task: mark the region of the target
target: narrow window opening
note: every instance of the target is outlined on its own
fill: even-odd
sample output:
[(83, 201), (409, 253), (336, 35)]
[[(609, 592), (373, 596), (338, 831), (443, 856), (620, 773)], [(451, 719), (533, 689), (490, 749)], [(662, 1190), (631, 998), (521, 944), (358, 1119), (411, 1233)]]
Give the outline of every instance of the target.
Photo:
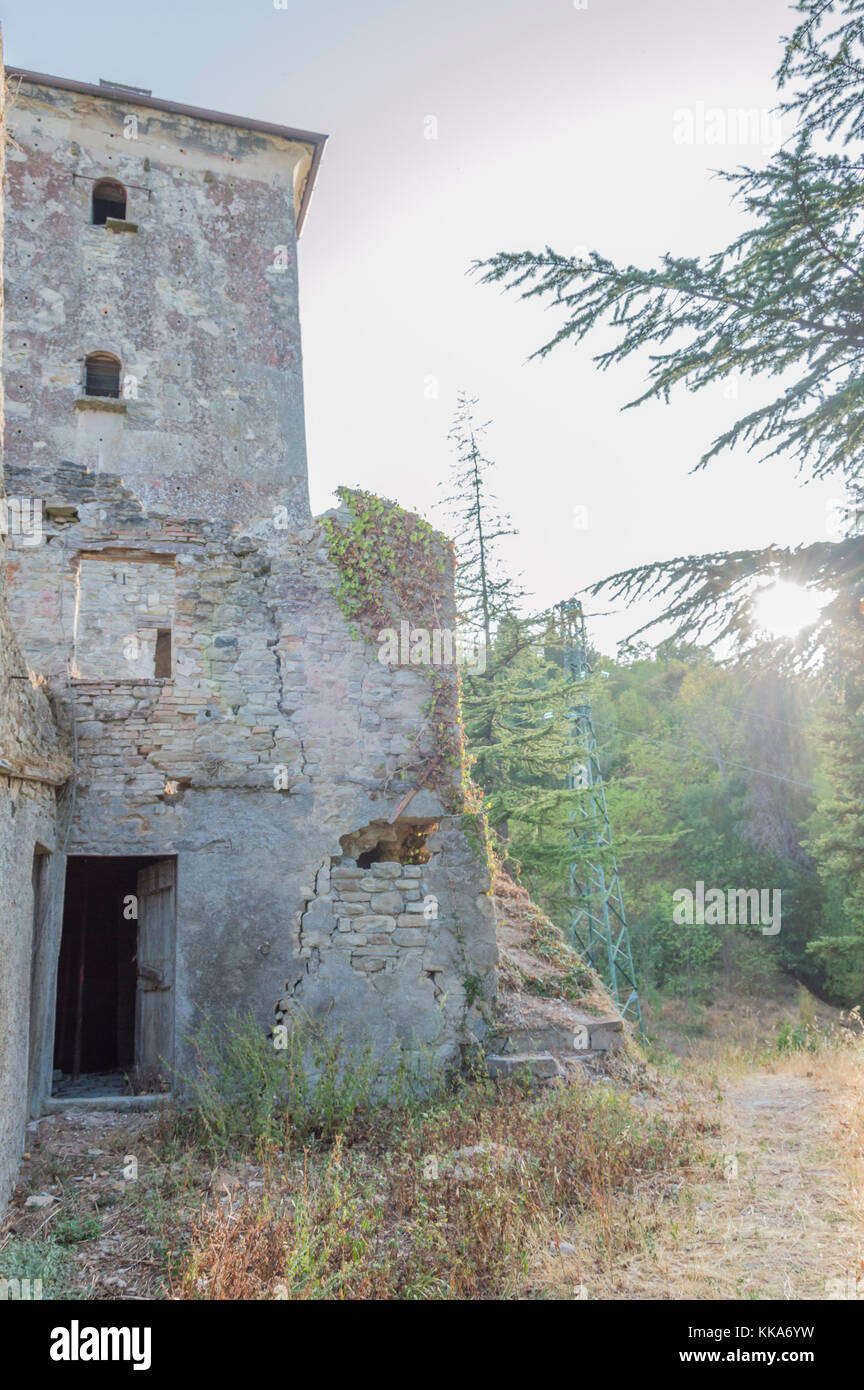
[(126, 191), (122, 184), (112, 180), (101, 180), (94, 185), (92, 199), (92, 225), (105, 225), (107, 218), (126, 220)]
[(154, 673), (155, 678), (170, 678), (172, 674), (172, 653), (171, 630), (167, 628), (157, 629), (155, 646)]
[(108, 353), (99, 352), (88, 355), (85, 362), (85, 395), (107, 397), (118, 399), (120, 395), (120, 379), (121, 365), (119, 359)]

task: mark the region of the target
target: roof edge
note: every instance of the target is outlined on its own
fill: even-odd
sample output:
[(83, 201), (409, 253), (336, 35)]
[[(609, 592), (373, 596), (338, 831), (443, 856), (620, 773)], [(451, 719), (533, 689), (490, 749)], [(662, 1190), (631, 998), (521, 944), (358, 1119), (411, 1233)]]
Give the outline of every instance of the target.
[(139, 106), (271, 135), (313, 147), (312, 159), (306, 179), (297, 218), (297, 231), (298, 237), (302, 228), (327, 135), (320, 133), (169, 101), (124, 90), (41, 73), (9, 65), (5, 65), (6, 78), (15, 77), (30, 83), (122, 102), (129, 106)]

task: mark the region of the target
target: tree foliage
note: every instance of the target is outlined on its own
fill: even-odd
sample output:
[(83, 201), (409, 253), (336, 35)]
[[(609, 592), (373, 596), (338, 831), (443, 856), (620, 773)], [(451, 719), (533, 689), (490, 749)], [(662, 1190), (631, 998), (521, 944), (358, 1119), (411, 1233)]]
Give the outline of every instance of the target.
[(849, 504), (844, 540), (799, 548), (771, 547), (728, 555), (686, 556), (614, 575), (609, 582), (618, 597), (652, 593), (672, 596), (671, 609), (655, 621), (673, 618), (678, 637), (687, 638), (717, 622), (717, 634), (746, 638), (752, 629), (749, 601), (757, 578), (791, 577), (826, 592), (824, 620), (810, 637), (809, 647), (864, 646), (864, 536), (861, 525), (864, 437), (864, 160), (847, 146), (864, 135), (863, 0), (801, 0), (799, 27), (786, 39), (777, 81), (784, 98), (780, 107), (796, 119), (795, 133), (764, 167), (723, 172), (747, 225), (730, 245), (706, 257), (665, 254), (657, 268), (620, 267), (597, 251), (581, 259), (545, 251), (501, 252), (478, 266), (482, 279), (551, 303), (561, 314), (560, 327), (534, 354), (544, 356), (566, 341), (580, 342), (603, 323), (612, 329), (614, 342), (594, 359), (602, 370), (648, 351), (647, 386), (628, 408), (653, 398), (668, 401), (676, 386), (695, 392), (740, 374), (778, 382), (766, 403), (739, 418), (707, 447), (693, 467), (702, 469), (722, 451), (739, 445), (767, 457), (782, 454), (796, 459), (804, 480), (837, 476), (849, 486)]
[(517, 533), (509, 517), (500, 513), (491, 485), (491, 474), (495, 465), (482, 453), (481, 442), (488, 424), (478, 424), (475, 417), (478, 400), (461, 391), (449, 437), (456, 453), (450, 480), (451, 492), (441, 502), (454, 522), (452, 539), (458, 554), (457, 595), (462, 619), (483, 631), (487, 649), (491, 644), (494, 628), (500, 617), (515, 613), (524, 595), (516, 581), (508, 575), (501, 563), (498, 542)]
[(827, 718), (824, 739), (827, 766), (826, 791), (811, 821), (808, 846), (818, 865), (825, 892), (826, 906), (819, 931), (807, 948), (819, 962), (830, 990), (845, 1002), (864, 1004), (864, 714), (837, 711)]
[(566, 726), (567, 685), (559, 668), (548, 657), (545, 641), (547, 617), (520, 614), (525, 595), (518, 582), (509, 577), (500, 552), (500, 541), (517, 533), (506, 516), (501, 515), (491, 486), (495, 464), (480, 449), (485, 426), (476, 424), (477, 400), (461, 392), (450, 437), (457, 453), (445, 505), (452, 520), (457, 557), (456, 588), (460, 617), (483, 631), (486, 640), (484, 669), (466, 667), (462, 673), (462, 711), (474, 782), (484, 795), (487, 815), (506, 854), (509, 822), (515, 816), (539, 831), (548, 818), (557, 816), (571, 794), (564, 785), (569, 757)]
[[(797, 463), (802, 482), (835, 477), (845, 489), (847, 506), (835, 539), (793, 546), (682, 556), (621, 571), (591, 586), (618, 599), (661, 598), (665, 610), (642, 627), (591, 692), (638, 973), (651, 984), (691, 996), (713, 989), (719, 972), (749, 972), (751, 986), (778, 964), (839, 1004), (864, 1004), (864, 484), (864, 157), (857, 142), (864, 140), (864, 0), (800, 0), (776, 77), (782, 110), (795, 120), (793, 136), (763, 166), (722, 173), (742, 217), (742, 231), (727, 247), (699, 258), (666, 253), (655, 267), (620, 266), (598, 251), (576, 259), (553, 250), (501, 252), (476, 267), (482, 279), (553, 307), (559, 327), (533, 354), (542, 357), (605, 326), (612, 343), (593, 359), (602, 371), (647, 354), (646, 386), (626, 408), (747, 375), (768, 384), (765, 400), (708, 443), (693, 467), (704, 468), (726, 450), (742, 448), (763, 459), (784, 455)], [(542, 773), (525, 766), (521, 791), (508, 810), (509, 852), (521, 860), (531, 890), (560, 922), (564, 920), (569, 819), (567, 805), (548, 796)], [(703, 926), (683, 930), (672, 918), (672, 893), (699, 880), (721, 889), (771, 885), (783, 893), (783, 927), (776, 941)], [(820, 619), (783, 647), (766, 640), (754, 619), (753, 600), (759, 585), (782, 579), (825, 595)], [(831, 713), (805, 670), (827, 672), (843, 689), (844, 707)], [(698, 643), (725, 642), (748, 656), (748, 666), (723, 670)], [(650, 656), (635, 641), (661, 621), (675, 633)], [(530, 671), (533, 690), (553, 680), (554, 660)], [(816, 706), (829, 731), (816, 738)], [(516, 764), (488, 779), (516, 777)]]

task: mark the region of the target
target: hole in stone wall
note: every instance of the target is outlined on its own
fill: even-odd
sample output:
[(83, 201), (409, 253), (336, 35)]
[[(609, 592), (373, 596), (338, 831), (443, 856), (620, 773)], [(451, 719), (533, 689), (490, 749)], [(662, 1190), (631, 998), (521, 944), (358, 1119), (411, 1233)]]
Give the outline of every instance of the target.
[(59, 525), (80, 521), (78, 509), (74, 505), (48, 503), (45, 507), (45, 516), (47, 520)]
[(396, 822), (378, 821), (339, 838), (344, 858), (354, 860), (359, 868), (367, 868), (377, 862), (397, 862), (405, 864), (424, 863), (429, 861), (431, 854), (426, 842), (429, 835), (438, 828), (438, 822), (432, 819), (406, 818)]

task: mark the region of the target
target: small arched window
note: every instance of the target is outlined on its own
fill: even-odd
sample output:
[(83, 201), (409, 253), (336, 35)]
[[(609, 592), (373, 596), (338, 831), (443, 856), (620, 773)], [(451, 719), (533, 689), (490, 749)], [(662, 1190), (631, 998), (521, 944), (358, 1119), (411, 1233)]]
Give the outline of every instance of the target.
[(114, 180), (107, 179), (96, 182), (93, 187), (92, 202), (92, 225), (105, 225), (107, 217), (125, 220), (127, 199), (126, 190), (122, 184)]
[(87, 356), (85, 363), (85, 395), (118, 398), (120, 397), (120, 382), (121, 364), (118, 358), (106, 352), (96, 352)]

